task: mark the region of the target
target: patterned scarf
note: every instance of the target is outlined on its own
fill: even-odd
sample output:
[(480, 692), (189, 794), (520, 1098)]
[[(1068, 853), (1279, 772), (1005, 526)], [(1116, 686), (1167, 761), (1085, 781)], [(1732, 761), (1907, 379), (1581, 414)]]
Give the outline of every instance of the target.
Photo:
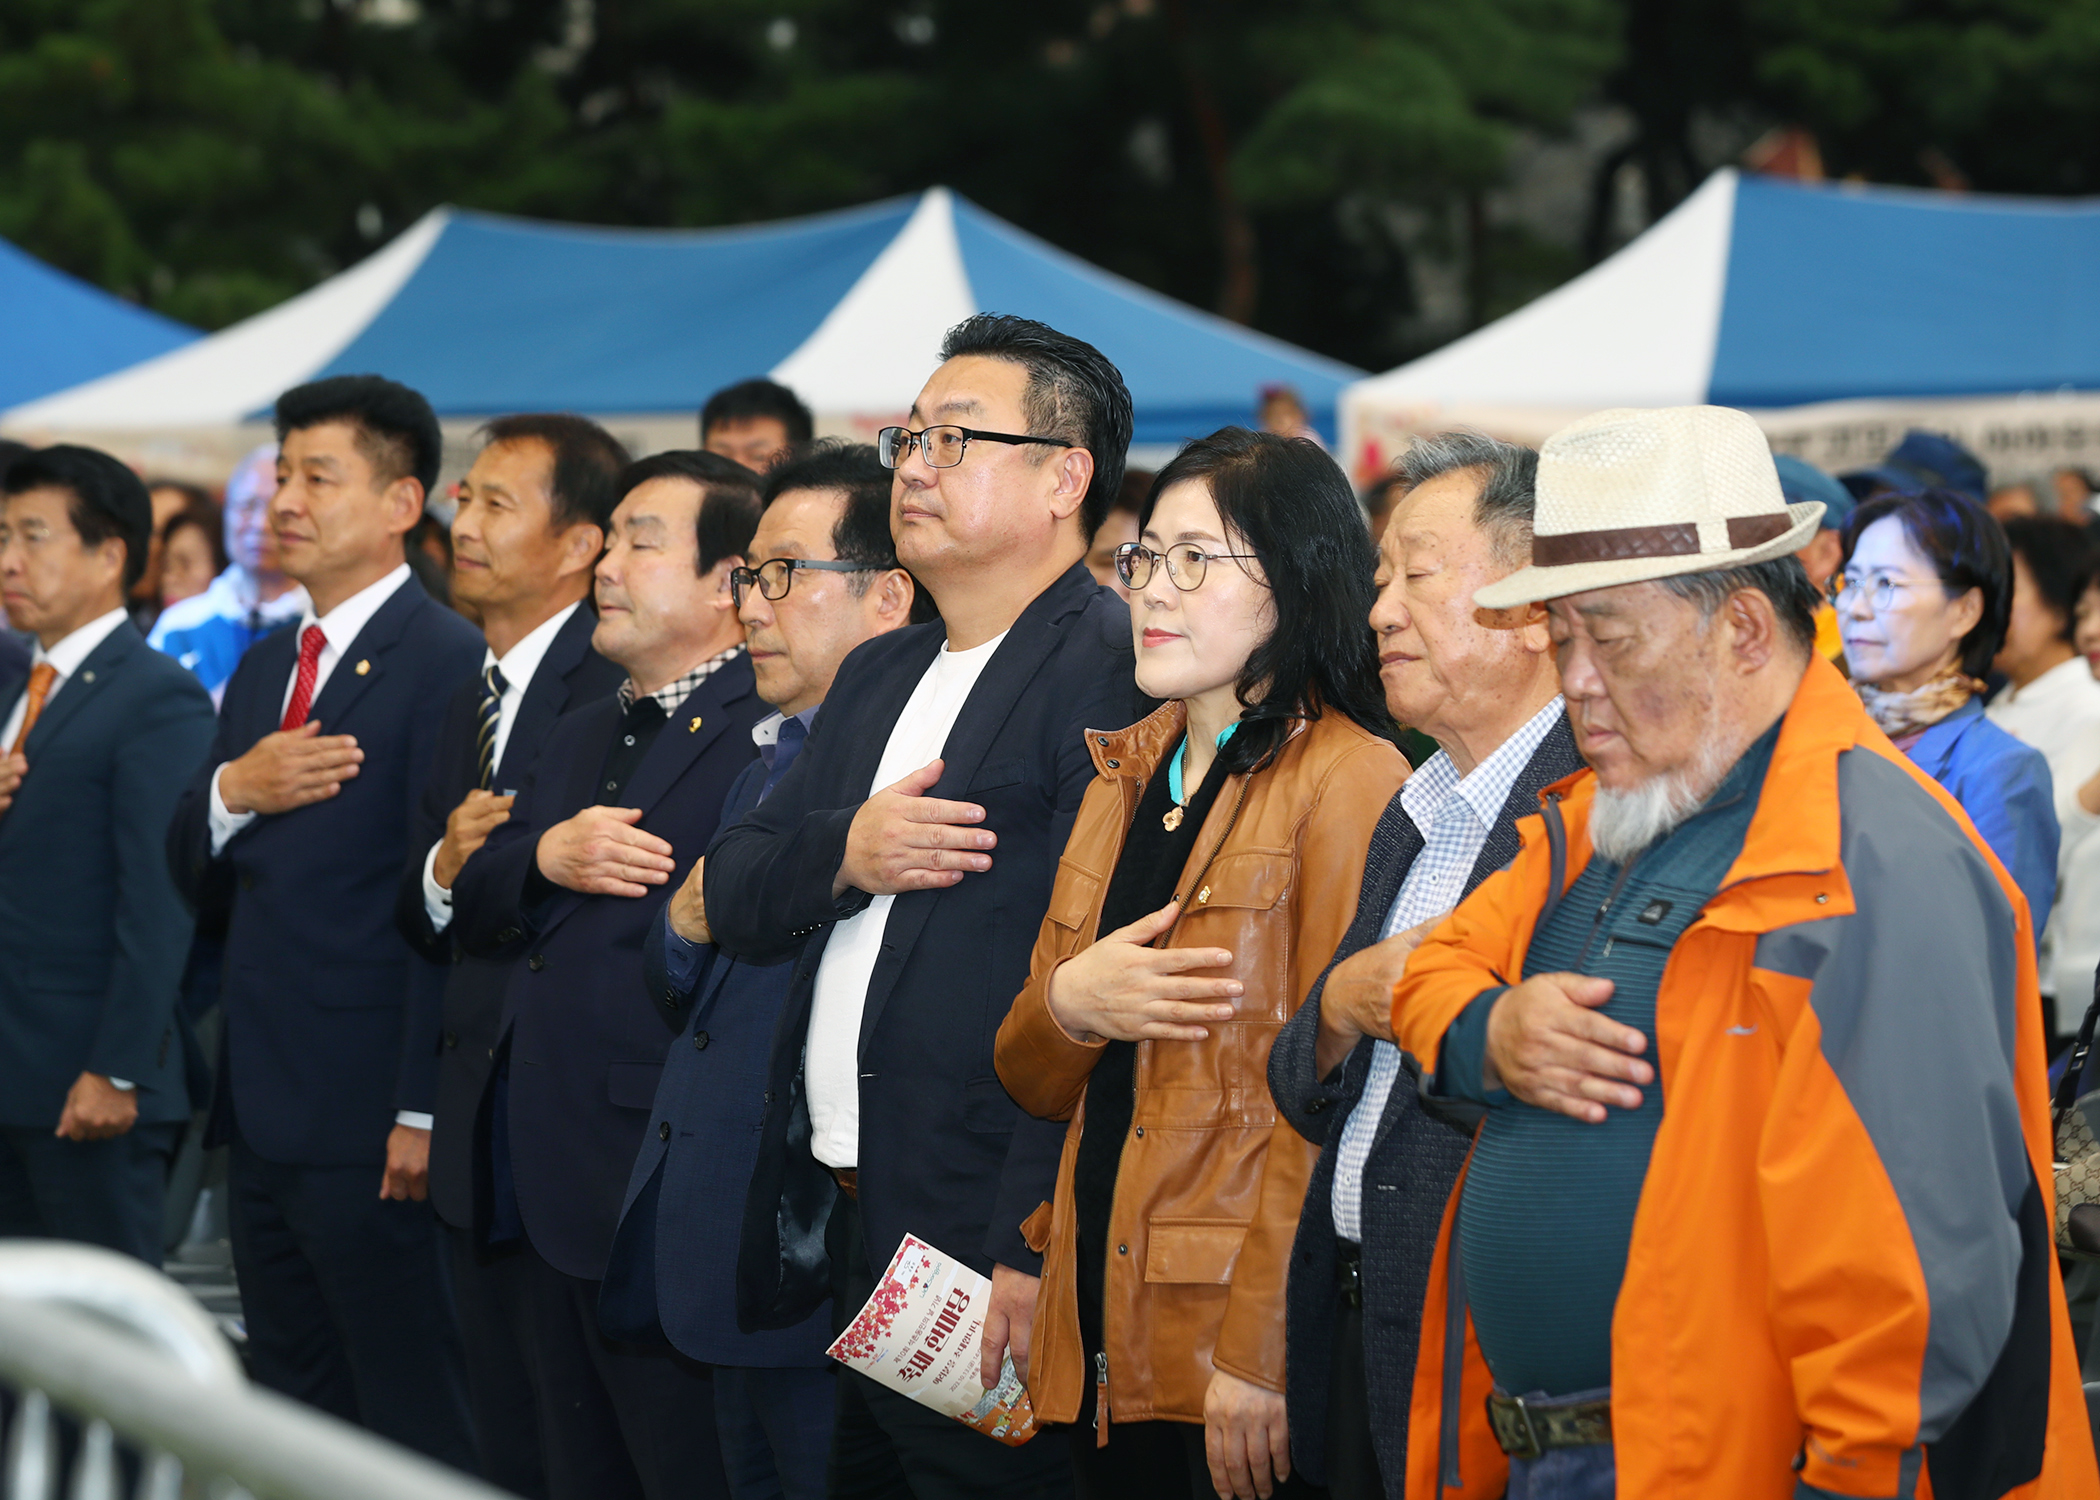
[(1870, 717), (1893, 741), (1916, 735), (1954, 713), (1984, 688), (1984, 684), (1964, 674), (1957, 665), (1952, 665), (1923, 685), (1907, 692), (1884, 690), (1864, 682), (1856, 683), (1857, 691)]

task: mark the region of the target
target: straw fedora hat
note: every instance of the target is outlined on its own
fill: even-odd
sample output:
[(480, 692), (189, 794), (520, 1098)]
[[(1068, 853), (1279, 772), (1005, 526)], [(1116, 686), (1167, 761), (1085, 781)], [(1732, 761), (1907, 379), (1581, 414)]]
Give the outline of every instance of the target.
[(1788, 505), (1764, 435), (1749, 415), (1727, 407), (1690, 407), (1606, 410), (1580, 419), (1547, 439), (1539, 453), (1531, 565), (1475, 592), (1476, 605), (1499, 609), (1601, 588), (1758, 563), (1796, 552), (1813, 537), (1825, 507), (1820, 501)]

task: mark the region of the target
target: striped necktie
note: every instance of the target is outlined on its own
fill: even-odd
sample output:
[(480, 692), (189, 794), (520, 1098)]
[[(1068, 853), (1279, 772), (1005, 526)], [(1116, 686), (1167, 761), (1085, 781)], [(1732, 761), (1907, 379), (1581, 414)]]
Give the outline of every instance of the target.
[(482, 689), (477, 716), (477, 745), (479, 769), (479, 785), (484, 790), (493, 790), (495, 766), (495, 748), (503, 695), (508, 685), (496, 664), (492, 663), (481, 674)]

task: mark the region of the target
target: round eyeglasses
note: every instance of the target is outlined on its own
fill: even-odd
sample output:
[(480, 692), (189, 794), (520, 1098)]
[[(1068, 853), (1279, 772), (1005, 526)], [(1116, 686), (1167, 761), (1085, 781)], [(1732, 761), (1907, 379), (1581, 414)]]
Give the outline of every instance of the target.
[(907, 457), (914, 446), (918, 447), (928, 466), (936, 469), (954, 467), (962, 462), (970, 442), (976, 440), (1013, 444), (1037, 444), (1053, 446), (1072, 446), (1061, 438), (1001, 433), (943, 424), (916, 431), (900, 426), (885, 427), (878, 432), (876, 445), (878, 459), (885, 468), (895, 469)]
[(1176, 544), (1162, 552), (1154, 552), (1137, 541), (1119, 545), (1114, 555), (1116, 569), (1126, 586), (1132, 589), (1144, 588), (1150, 581), (1156, 565), (1164, 560), (1169, 580), (1177, 589), (1187, 592), (1199, 589), (1206, 575), (1208, 562), (1215, 560), (1258, 560), (1254, 554), (1209, 553), (1191, 543)]
[(1833, 605), (1841, 609), (1863, 591), (1869, 608), (1875, 615), (1887, 611), (1895, 601), (1897, 590), (1924, 587), (1919, 581), (1903, 579), (1884, 574), (1875, 574), (1867, 576), (1847, 575), (1834, 576), (1829, 582), (1828, 593)]
[(776, 601), (786, 596), (792, 586), (794, 574), (801, 570), (841, 573), (881, 571), (871, 565), (856, 564), (846, 561), (775, 558), (755, 568), (737, 567), (730, 572), (730, 581), (733, 604), (740, 608), (746, 588), (756, 587), (764, 599)]

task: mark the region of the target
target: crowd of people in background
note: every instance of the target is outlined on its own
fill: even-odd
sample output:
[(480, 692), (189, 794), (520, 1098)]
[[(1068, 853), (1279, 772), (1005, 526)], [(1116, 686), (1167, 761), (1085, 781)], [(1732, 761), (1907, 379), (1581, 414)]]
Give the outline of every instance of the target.
[[(1712, 407), (1596, 413), (1533, 449), (1468, 431), (1425, 435), (1359, 495), (1286, 388), (1149, 473), (1129, 468), (1131, 398), (1100, 351), (1041, 323), (987, 313), (951, 329), (911, 414), (869, 444), (823, 438), (793, 391), (752, 379), (708, 400), (695, 447), (637, 457), (584, 417), (519, 413), (486, 423), (464, 478), (440, 495), (441, 427), (421, 394), (376, 374), (289, 389), (218, 499), (68, 444), (0, 456), (0, 1232), (100, 1243), (156, 1265), (187, 1224), (200, 1154), (217, 1151), (252, 1377), (522, 1497), (1335, 1497), (2100, 1496), (2083, 1393), (2100, 1259), (2063, 1260), (2050, 1092), (2100, 968), (2100, 552), (2083, 474), (2001, 486), (1951, 438), (1912, 432), (1876, 467), (1834, 477), (1770, 448), (1748, 416)], [(988, 1388), (1011, 1359), (1043, 1431), (1009, 1446), (829, 1359), (907, 1234), (967, 1263), (991, 1286), (974, 1365)]]

